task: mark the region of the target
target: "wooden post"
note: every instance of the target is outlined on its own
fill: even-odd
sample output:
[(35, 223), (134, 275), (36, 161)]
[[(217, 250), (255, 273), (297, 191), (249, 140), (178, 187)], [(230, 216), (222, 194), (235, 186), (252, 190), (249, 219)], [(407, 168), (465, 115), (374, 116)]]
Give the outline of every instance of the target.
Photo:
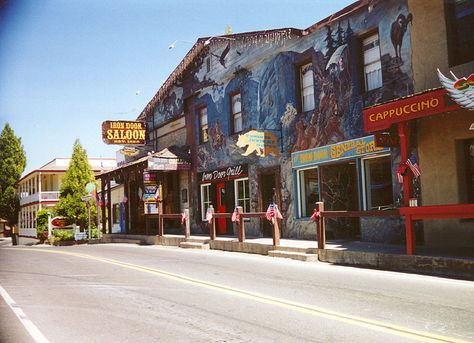
[(106, 186), (105, 179), (103, 176), (101, 179), (101, 210), (102, 228), (102, 233), (105, 234), (106, 232), (106, 224), (107, 220), (106, 215), (105, 196)]
[(276, 246), (280, 245), (280, 234), (279, 230), (278, 219), (275, 217), (273, 217), (272, 220), (272, 224), (273, 232), (272, 237), (273, 235), (273, 245)]
[(316, 205), (317, 209), (320, 213), (320, 215), (316, 222), (317, 227), (317, 231), (318, 249), (325, 249), (325, 220), (323, 216), (322, 217), (322, 212), (324, 212), (324, 202), (316, 202)]
[(190, 220), (189, 209), (185, 209), (184, 211), (185, 221), (185, 238), (188, 239), (190, 238)]
[(240, 206), (237, 207), (238, 217), (238, 223), (237, 221), (238, 229), (238, 238), (239, 242), (244, 242), (245, 240), (245, 230), (242, 213), (243, 213), (243, 208)]
[(212, 217), (210, 223), (209, 221), (210, 238), (211, 240), (215, 240), (216, 238), (216, 232), (214, 216), (214, 209), (212, 205), (211, 204), (209, 209), (210, 209)]
[(159, 236), (163, 236), (164, 234), (163, 219), (162, 214), (162, 208), (158, 207), (158, 234)]

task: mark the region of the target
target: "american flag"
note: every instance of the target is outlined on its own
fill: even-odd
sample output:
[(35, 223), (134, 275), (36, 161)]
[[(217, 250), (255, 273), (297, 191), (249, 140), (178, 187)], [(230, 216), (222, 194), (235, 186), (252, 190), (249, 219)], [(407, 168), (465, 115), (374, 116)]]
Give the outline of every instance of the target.
[(181, 224), (185, 224), (186, 220), (186, 216), (184, 212), (183, 211), (181, 218)]
[(314, 210), (314, 212), (310, 218), (311, 221), (317, 221), (319, 219), (320, 213), (316, 207)]
[(411, 155), (406, 162), (406, 163), (413, 173), (415, 177), (416, 178), (420, 176), (421, 175), (421, 171), (417, 163), (416, 155), (412, 154)]
[(402, 184), (403, 182), (403, 177), (407, 174), (407, 170), (408, 168), (407, 164), (402, 162), (402, 163), (399, 164), (396, 174), (398, 182)]
[(211, 208), (208, 208), (206, 212), (206, 221), (210, 222), (212, 220), (213, 216), (211, 210)]
[(266, 219), (270, 221), (272, 221), (272, 218), (276, 217), (278, 219), (283, 219), (283, 218), (280, 211), (279, 210), (277, 205), (275, 204), (270, 204), (266, 212)]
[(233, 213), (232, 216), (232, 222), (237, 222), (239, 221), (239, 217), (237, 208), (235, 208)]

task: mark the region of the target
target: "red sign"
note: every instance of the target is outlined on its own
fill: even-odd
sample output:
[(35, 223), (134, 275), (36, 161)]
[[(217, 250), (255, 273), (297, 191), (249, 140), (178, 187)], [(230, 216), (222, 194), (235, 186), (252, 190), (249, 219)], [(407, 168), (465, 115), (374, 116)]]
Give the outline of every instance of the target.
[(452, 102), (449, 98), (445, 89), (440, 89), (426, 93), (412, 96), (384, 104), (367, 108), (363, 110), (364, 118), (364, 130), (368, 133), (388, 129), (392, 124), (432, 115), (461, 108), (460, 106)]
[(63, 217), (53, 217), (51, 221), (52, 226), (57, 227), (63, 227), (67, 226), (68, 222), (67, 223), (67, 218)]

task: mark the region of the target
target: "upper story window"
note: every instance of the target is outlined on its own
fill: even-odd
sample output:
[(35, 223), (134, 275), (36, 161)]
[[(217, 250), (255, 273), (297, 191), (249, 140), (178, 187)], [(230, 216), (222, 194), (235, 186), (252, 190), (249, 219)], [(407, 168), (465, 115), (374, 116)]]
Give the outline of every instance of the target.
[(365, 90), (370, 91), (382, 87), (382, 71), (380, 50), (379, 41), (379, 37), (378, 33), (376, 33), (362, 40), (362, 44), (363, 58), (364, 72)]
[(472, 29), (474, 21), (474, 0), (453, 0), (447, 2), (446, 13), (448, 39), (449, 53), (449, 63), (451, 66), (463, 64), (474, 60), (474, 36), (472, 33)]
[(308, 63), (300, 67), (300, 72), (301, 94), (301, 107), (303, 112), (310, 111), (315, 108), (314, 91), (314, 82), (312, 64)]
[(241, 102), (241, 95), (242, 94), (238, 93), (231, 96), (231, 117), (232, 129), (232, 133), (237, 133), (242, 131), (243, 129), (242, 109)]
[(199, 110), (199, 139), (200, 143), (203, 143), (208, 142), (208, 120), (207, 107), (204, 107)]

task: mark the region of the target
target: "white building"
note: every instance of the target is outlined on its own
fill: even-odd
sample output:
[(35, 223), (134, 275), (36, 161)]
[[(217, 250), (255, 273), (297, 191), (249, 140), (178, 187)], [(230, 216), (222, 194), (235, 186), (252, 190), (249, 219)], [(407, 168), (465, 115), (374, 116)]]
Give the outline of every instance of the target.
[[(20, 179), (17, 184), (17, 188), (20, 199), (20, 209), (18, 221), (19, 231), (19, 236), (27, 236), (36, 237), (36, 215), (38, 211), (45, 207), (51, 207), (56, 205), (59, 200), (61, 181), (65, 174), (71, 160), (70, 158), (55, 158), (40, 168), (32, 171)], [(92, 170), (95, 174), (116, 168), (116, 158), (88, 158)]]

